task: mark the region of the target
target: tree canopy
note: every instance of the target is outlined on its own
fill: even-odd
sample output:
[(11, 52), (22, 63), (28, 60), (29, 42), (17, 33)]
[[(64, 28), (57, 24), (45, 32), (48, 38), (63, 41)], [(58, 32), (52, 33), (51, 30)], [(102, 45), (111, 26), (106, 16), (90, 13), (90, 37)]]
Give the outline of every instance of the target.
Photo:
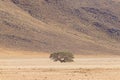
[(74, 55), (72, 53), (68, 52), (58, 52), (50, 54), (50, 58), (54, 61), (67, 62), (73, 62), (74, 61), (73, 58), (74, 60)]

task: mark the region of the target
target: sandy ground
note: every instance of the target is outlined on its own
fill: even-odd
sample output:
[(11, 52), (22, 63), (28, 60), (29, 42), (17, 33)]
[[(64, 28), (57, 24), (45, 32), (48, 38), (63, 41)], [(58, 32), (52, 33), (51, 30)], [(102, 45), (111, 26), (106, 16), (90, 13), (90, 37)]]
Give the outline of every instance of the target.
[(67, 63), (51, 62), (53, 61), (47, 58), (23, 58), (15, 59), (17, 58), (13, 58), (11, 59), (0, 59), (0, 80), (119, 80), (120, 78), (120, 58), (79, 58), (75, 59), (75, 61), (71, 63)]

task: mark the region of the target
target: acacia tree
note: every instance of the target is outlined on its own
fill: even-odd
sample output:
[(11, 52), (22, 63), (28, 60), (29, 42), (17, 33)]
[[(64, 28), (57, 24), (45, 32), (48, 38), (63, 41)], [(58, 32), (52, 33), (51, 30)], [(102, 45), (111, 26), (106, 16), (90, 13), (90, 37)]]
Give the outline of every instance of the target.
[(54, 61), (67, 62), (73, 62), (74, 60), (73, 61), (74, 57), (73, 54), (69, 52), (58, 52), (50, 54), (50, 58)]

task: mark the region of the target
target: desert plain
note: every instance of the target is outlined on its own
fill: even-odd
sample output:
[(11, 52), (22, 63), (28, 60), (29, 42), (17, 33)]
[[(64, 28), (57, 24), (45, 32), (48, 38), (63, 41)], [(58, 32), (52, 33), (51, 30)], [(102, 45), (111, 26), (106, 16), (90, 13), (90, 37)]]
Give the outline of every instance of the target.
[(74, 62), (68, 63), (53, 62), (53, 61), (48, 58), (50, 57), (40, 57), (34, 58), (28, 57), (30, 58), (1, 58), (0, 61), (0, 80), (119, 80), (120, 76), (120, 58), (118, 57), (76, 57), (74, 60)]
[[(120, 80), (120, 0), (0, 0), (0, 80)], [(73, 52), (75, 56), (74, 62), (68, 63), (53, 62), (53, 61), (49, 59), (49, 55), (45, 53), (59, 52), (57, 51), (66, 51)]]

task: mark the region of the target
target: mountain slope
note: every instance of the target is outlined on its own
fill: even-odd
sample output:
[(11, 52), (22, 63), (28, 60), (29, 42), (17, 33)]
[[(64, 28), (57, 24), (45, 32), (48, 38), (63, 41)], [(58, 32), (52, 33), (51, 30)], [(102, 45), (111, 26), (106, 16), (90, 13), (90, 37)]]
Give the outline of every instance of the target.
[(77, 1), (71, 0), (20, 0), (0, 0), (0, 47), (3, 48), (8, 48), (12, 50), (17, 50), (43, 52), (52, 52), (62, 50), (67, 50), (72, 52), (84, 54), (84, 53), (89, 54), (87, 53), (106, 54), (119, 54), (120, 52), (120, 12), (119, 8), (120, 6), (119, 2), (114, 1), (110, 0), (103, 0), (99, 1), (93, 0), (75, 0)]

